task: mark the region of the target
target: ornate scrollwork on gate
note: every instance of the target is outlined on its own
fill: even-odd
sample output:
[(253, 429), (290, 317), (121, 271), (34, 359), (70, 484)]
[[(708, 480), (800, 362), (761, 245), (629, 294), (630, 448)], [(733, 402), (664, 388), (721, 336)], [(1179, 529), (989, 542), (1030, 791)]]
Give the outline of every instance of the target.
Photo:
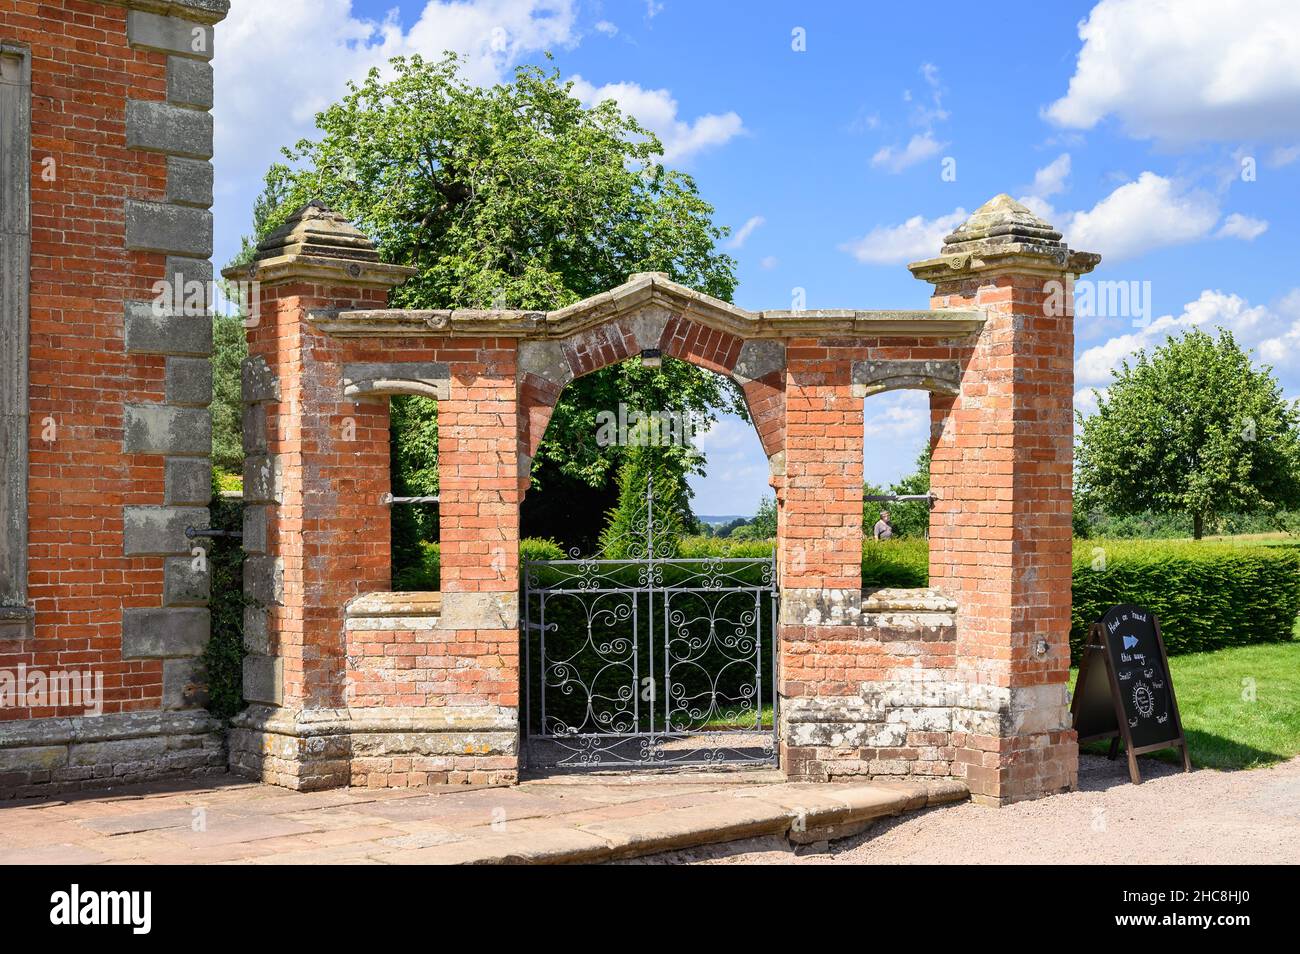
[(629, 538), (603, 541), (601, 553), (589, 557), (573, 551), (565, 559), (528, 561), (524, 568), (524, 635), (527, 753), (530, 765), (563, 768), (776, 763), (774, 627), (778, 600), (773, 556), (684, 558), (655, 525), (653, 487), (647, 487), (644, 524)]

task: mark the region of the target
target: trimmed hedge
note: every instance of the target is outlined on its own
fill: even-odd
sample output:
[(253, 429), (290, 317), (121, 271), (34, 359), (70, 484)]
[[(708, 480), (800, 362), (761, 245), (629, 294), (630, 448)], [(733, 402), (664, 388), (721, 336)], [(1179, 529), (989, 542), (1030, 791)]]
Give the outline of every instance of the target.
[[(1300, 543), (1271, 546), (1225, 541), (1075, 540), (1071, 648), (1076, 663), (1089, 628), (1112, 605), (1130, 603), (1147, 606), (1157, 613), (1170, 655), (1249, 644), (1290, 640), (1300, 609)], [(928, 543), (921, 538), (863, 542), (862, 585), (912, 588), (928, 586)], [(771, 540), (733, 540), (729, 538), (688, 537), (682, 540), (678, 556), (688, 559), (729, 558), (762, 558), (770, 555), (774, 545)], [(422, 544), (422, 563), (397, 573), (393, 586), (399, 590), (435, 590), (439, 582), (439, 556), (437, 544)], [(564, 555), (559, 545), (551, 540), (525, 539), (520, 544), (521, 559), (561, 559)]]
[(1199, 652), (1249, 644), (1291, 640), (1300, 606), (1300, 548), (1295, 545), (1267, 546), (1206, 541), (1075, 541), (1071, 649), (1076, 662), (1091, 625), (1112, 605), (1130, 603), (1146, 606), (1156, 613), (1169, 654)]
[[(393, 576), (393, 589), (400, 592), (426, 592), (439, 590), (440, 581), (440, 549), (437, 543), (424, 541), (419, 544), (420, 562), (416, 565), (399, 569)], [(559, 544), (549, 539), (526, 538), (520, 541), (520, 560), (548, 560), (561, 559), (566, 556)]]

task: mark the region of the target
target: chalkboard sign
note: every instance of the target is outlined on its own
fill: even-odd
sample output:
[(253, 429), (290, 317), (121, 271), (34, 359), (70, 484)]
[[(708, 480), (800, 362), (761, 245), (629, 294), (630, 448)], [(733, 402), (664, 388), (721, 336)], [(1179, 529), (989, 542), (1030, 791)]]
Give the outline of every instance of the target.
[(1141, 782), (1136, 755), (1171, 747), (1182, 748), (1185, 772), (1191, 767), (1158, 620), (1151, 610), (1131, 605), (1114, 606), (1091, 628), (1071, 706), (1073, 724), (1081, 743), (1111, 738), (1110, 758), (1115, 758), (1122, 740), (1126, 750), (1132, 782)]

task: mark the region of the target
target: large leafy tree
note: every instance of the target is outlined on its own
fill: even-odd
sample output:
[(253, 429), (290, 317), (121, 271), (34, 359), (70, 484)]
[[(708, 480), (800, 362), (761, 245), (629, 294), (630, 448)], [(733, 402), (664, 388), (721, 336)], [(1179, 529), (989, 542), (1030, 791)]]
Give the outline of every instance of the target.
[(1149, 356), (1141, 350), (1132, 364), (1125, 360), (1105, 393), (1097, 392), (1098, 413), (1080, 420), (1075, 478), (1082, 502), (1119, 515), (1183, 512), (1192, 518), (1194, 536), (1199, 540), (1208, 524), (1226, 514), (1238, 512), (1272, 512), (1300, 503), (1300, 418), (1295, 403), (1285, 400), (1270, 367), (1253, 368), (1249, 353), (1239, 347), (1229, 332), (1221, 330), (1216, 338), (1196, 329), (1159, 347)]
[[(300, 141), (269, 172), (260, 207), (259, 235), (275, 228), (295, 209), (315, 197), (348, 217), (377, 242), (384, 260), (414, 266), (420, 271), (391, 295), (394, 306), (556, 309), (618, 285), (634, 272), (658, 271), (707, 294), (729, 300), (735, 287), (734, 261), (715, 247), (724, 234), (690, 176), (664, 168), (660, 141), (609, 101), (585, 108), (555, 71), (522, 66), (510, 83), (479, 89), (459, 75), (457, 58), (449, 53), (441, 62), (396, 57), (387, 75), (376, 70), (316, 118), (319, 137)], [(596, 446), (596, 413), (619, 405), (696, 414), (707, 421), (723, 410), (744, 414), (743, 400), (730, 381), (683, 363), (666, 361), (656, 370), (631, 361), (581, 378), (564, 390), (534, 464), (532, 500), (552, 487), (571, 493), (585, 488), (603, 496), (579, 512), (600, 515), (614, 494), (623, 448)], [(429, 442), (431, 408), (411, 407), (396, 415), (395, 441)], [(399, 473), (407, 488), (432, 493), (430, 481)], [(436, 483), (436, 466), (421, 468)], [(690, 466), (690, 456), (681, 454), (677, 466)]]

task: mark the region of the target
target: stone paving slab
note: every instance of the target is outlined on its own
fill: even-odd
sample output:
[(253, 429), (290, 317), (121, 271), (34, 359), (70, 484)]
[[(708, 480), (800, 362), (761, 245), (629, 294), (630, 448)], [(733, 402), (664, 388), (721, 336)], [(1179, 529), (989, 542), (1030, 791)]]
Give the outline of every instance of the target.
[(964, 785), (950, 780), (877, 783), (787, 784), (777, 772), (747, 772), (559, 776), (505, 788), (443, 786), (407, 790), (348, 789), (302, 794), (222, 776), (183, 784), (171, 783), (40, 801), (0, 802), (0, 864), (514, 864), (602, 862), (762, 836), (782, 836), (805, 843), (859, 830), (874, 819), (968, 797)]

